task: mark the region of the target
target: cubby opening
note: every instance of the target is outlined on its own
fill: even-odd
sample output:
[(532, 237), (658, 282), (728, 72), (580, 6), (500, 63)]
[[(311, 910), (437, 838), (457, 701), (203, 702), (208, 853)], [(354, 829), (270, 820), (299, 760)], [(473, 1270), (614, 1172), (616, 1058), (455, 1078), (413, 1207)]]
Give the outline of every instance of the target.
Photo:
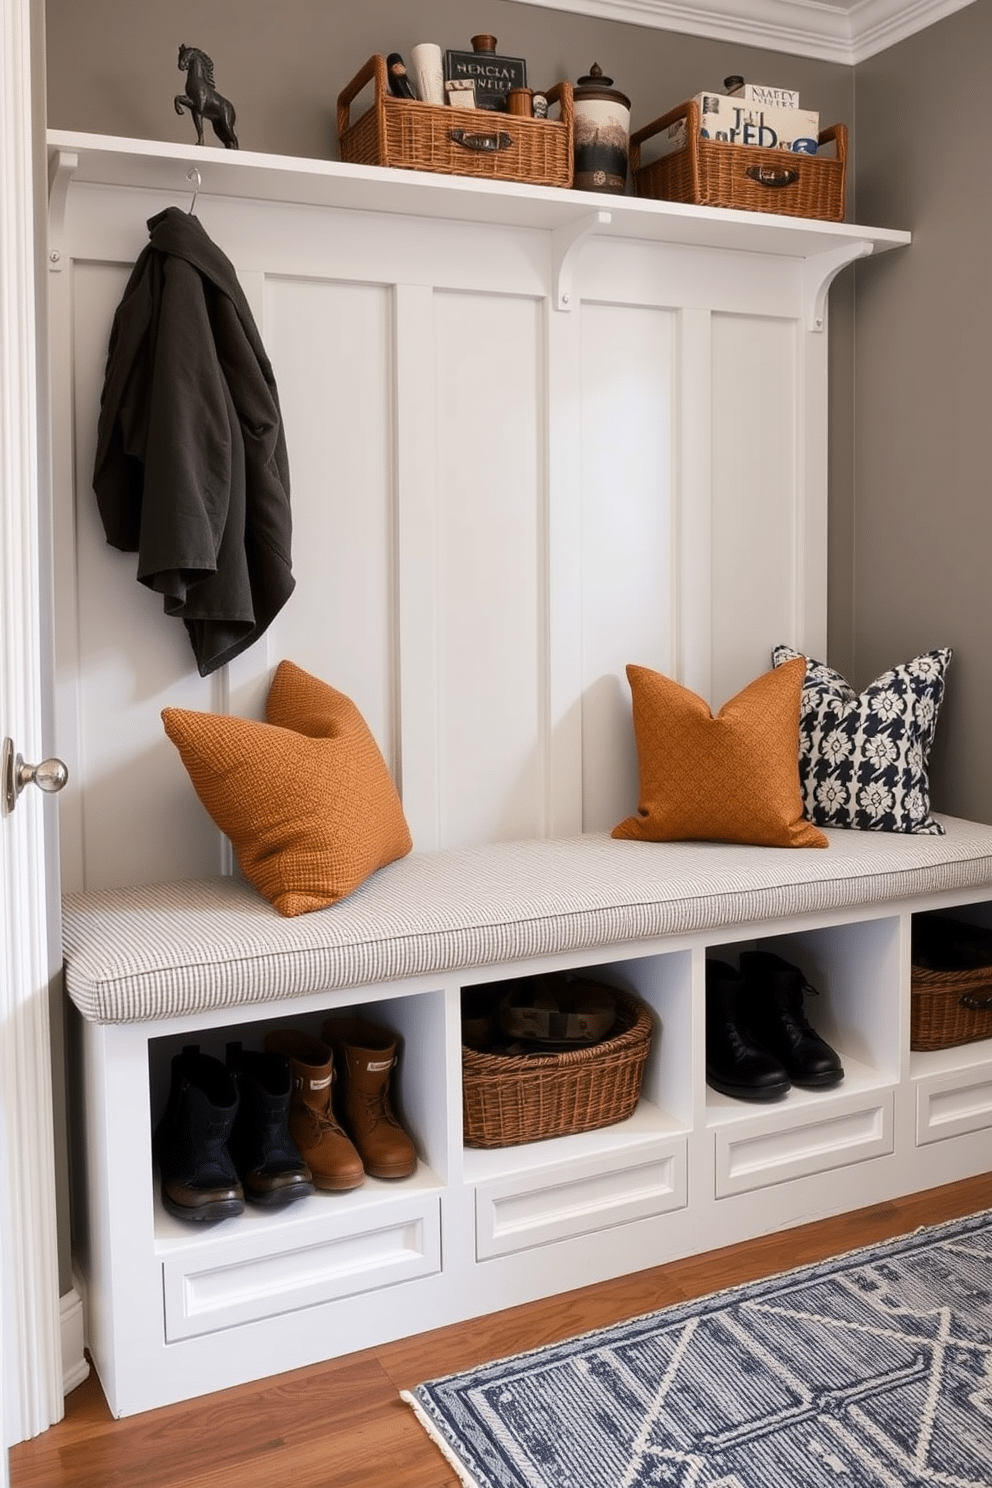
[(185, 1045), (196, 1044), (201, 1052), (225, 1063), (228, 1042), (240, 1041), (246, 1050), (261, 1051), (268, 1031), (289, 1028), (320, 1038), (325, 1019), (356, 1015), (398, 1035), (398, 1059), (390, 1081), (390, 1098), (398, 1119), (413, 1139), (419, 1157), (416, 1172), (408, 1178), (384, 1180), (367, 1175), (360, 1187), (340, 1193), (321, 1190), (280, 1210), (270, 1211), (248, 1203), (243, 1214), (205, 1226), (173, 1218), (162, 1206), (157, 1166), (154, 1170), (155, 1240), (165, 1246), (189, 1244), (206, 1235), (271, 1229), (275, 1234), (289, 1226), (360, 1210), (416, 1191), (441, 1190), (447, 1180), (449, 1161), (449, 1112), (446, 1098), (447, 1082), (438, 1074), (438, 1050), (444, 1047), (444, 993), (438, 992), (352, 1001), (337, 994), (323, 1007), (222, 1024), (193, 1033), (170, 1033), (148, 1040), (150, 1095), (149, 1162), (152, 1136), (168, 1100), (172, 1059)]
[[(992, 1124), (992, 932), (992, 902), (982, 900), (911, 915), (910, 1075), (919, 1085), (919, 1140), (925, 1143)], [(979, 933), (973, 942), (958, 940), (958, 930), (974, 926)], [(934, 937), (941, 926), (945, 933)]]
[(898, 1082), (904, 1025), (904, 1000), (901, 995), (899, 920), (896, 915), (859, 920), (785, 935), (775, 934), (709, 948), (706, 955), (739, 968), (742, 951), (768, 951), (800, 970), (810, 991), (804, 997), (803, 1010), (811, 1026), (840, 1057), (845, 1075), (839, 1084), (822, 1090), (805, 1090), (794, 1085), (780, 1101), (763, 1103), (734, 1099), (706, 1086), (707, 1121), (711, 1125), (781, 1111), (786, 1122), (793, 1112)]
[[(546, 1138), (494, 1147), (464, 1146), (464, 1175), (468, 1182), (487, 1182), (507, 1173), (574, 1162), (595, 1164), (600, 1158), (608, 1166), (622, 1149), (683, 1137), (691, 1126), (691, 1080), (685, 1051), (691, 1047), (691, 952), (683, 951), (573, 967), (572, 975), (630, 995), (647, 1008), (652, 1023), (651, 1036), (636, 1108), (624, 1119), (584, 1131), (564, 1132)], [(479, 1006), (478, 985), (467, 981), (462, 988), (462, 1009), (474, 1012)], [(501, 988), (509, 989), (515, 978), (487, 984), (497, 1002)]]

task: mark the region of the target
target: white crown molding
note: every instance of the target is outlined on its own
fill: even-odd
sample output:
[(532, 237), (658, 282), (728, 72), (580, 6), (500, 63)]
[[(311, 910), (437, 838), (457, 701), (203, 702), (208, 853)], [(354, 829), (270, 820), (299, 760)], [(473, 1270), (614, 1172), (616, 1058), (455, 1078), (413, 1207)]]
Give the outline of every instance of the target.
[(692, 5), (675, 0), (516, 0), (525, 3), (634, 24), (852, 65), (899, 42), (974, 1), (970, 0), (854, 0), (747, 0), (746, 14), (717, 0), (697, 0)]
[(974, 0), (918, 0), (907, 4), (905, 0), (862, 0), (851, 9), (854, 17), (851, 62), (858, 63), (923, 30), (949, 15), (971, 4)]

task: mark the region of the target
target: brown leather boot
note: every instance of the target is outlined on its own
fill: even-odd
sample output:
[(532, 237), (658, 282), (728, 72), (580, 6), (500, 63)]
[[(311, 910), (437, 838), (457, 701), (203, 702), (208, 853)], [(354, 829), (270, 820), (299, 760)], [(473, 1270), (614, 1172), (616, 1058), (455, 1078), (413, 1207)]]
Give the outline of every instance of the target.
[(409, 1177), (416, 1170), (417, 1156), (413, 1142), (401, 1126), (391, 1107), (389, 1092), (392, 1071), (397, 1061), (397, 1037), (388, 1030), (356, 1017), (330, 1017), (322, 1025), (322, 1038), (332, 1047), (341, 1077), (341, 1111), (344, 1124), (361, 1155), (365, 1170), (370, 1176), (387, 1179)]
[(310, 1169), (316, 1188), (331, 1191), (346, 1191), (361, 1185), (365, 1175), (362, 1161), (355, 1147), (335, 1118), (332, 1099), (334, 1071), (332, 1050), (319, 1040), (298, 1030), (273, 1030), (265, 1036), (266, 1051), (282, 1054), (289, 1060), (293, 1084), (289, 1115), (289, 1131), (294, 1143)]

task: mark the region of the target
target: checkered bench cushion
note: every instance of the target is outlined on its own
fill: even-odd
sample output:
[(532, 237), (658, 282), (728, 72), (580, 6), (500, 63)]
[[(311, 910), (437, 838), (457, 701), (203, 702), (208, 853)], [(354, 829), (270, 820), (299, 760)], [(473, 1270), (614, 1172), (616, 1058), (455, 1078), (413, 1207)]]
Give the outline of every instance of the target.
[(411, 855), (379, 871), (352, 896), (322, 911), (285, 919), (238, 878), (195, 880), (68, 895), (64, 902), (65, 985), (69, 996), (87, 1021), (110, 1023), (161, 1019), (415, 977), (699, 932), (992, 885), (992, 827), (944, 817), (945, 837), (831, 830), (827, 850), (792, 850), (706, 843), (644, 844), (593, 834), (562, 840), (533, 840)]

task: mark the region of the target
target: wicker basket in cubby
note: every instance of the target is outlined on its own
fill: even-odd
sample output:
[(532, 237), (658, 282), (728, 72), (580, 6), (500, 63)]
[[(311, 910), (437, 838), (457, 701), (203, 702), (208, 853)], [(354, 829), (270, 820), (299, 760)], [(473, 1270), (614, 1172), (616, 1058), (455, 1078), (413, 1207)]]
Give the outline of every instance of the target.
[(933, 971), (913, 965), (911, 981), (911, 1049), (918, 1051), (931, 1051), (992, 1038), (992, 967), (963, 971)]
[(992, 1037), (992, 930), (942, 913), (913, 916), (911, 986), (911, 1050), (935, 1051)]
[(466, 1147), (499, 1148), (601, 1128), (627, 1119), (636, 1110), (651, 1039), (652, 1017), (648, 1007), (629, 993), (615, 989), (617, 1016), (610, 1036), (598, 1043), (584, 1048), (555, 1053), (508, 1055), (482, 1052), (463, 1046), (463, 1137)]
[[(661, 200), (834, 221), (844, 220), (848, 131), (841, 123), (820, 132), (816, 156), (700, 138), (700, 113), (696, 100), (689, 100), (633, 134), (630, 141), (630, 166), (635, 195)], [(649, 163), (642, 163), (642, 147), (649, 139), (680, 127), (683, 139), (678, 146)]]
[[(567, 188), (573, 180), (573, 97), (571, 84), (563, 80), (547, 92), (548, 104), (559, 108), (559, 119), (536, 119), (483, 109), (460, 109), (398, 98), (390, 94), (385, 58), (374, 55), (338, 96), (337, 125), (341, 160), (348, 163), (399, 168)], [(372, 105), (352, 123), (350, 106), (369, 83), (375, 84)]]

